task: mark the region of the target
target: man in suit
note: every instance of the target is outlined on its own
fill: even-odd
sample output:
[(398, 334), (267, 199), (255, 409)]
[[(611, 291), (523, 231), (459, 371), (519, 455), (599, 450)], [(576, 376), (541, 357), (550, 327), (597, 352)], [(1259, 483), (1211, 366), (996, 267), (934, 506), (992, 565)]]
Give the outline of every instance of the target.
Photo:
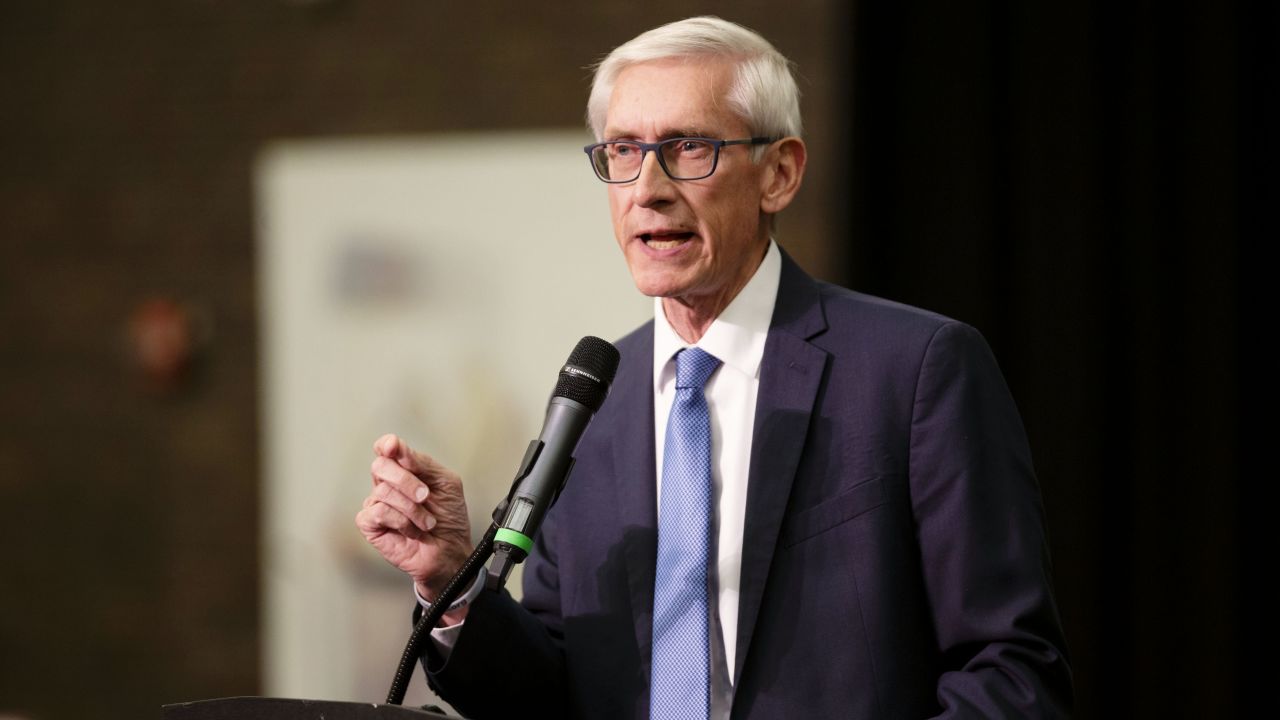
[[(526, 567), (523, 602), (478, 587), (443, 620), (423, 661), (432, 685), (460, 711), (475, 718), (544, 710), (554, 716), (628, 718), (929, 717), (1059, 717), (1070, 713), (1070, 675), (1053, 597), (1039, 495), (1021, 422), (992, 355), (977, 331), (947, 318), (821, 283), (807, 276), (771, 239), (773, 219), (798, 192), (806, 163), (796, 88), (785, 57), (750, 30), (713, 18), (694, 18), (649, 31), (615, 50), (598, 68), (587, 112), (599, 143), (587, 148), (595, 171), (608, 185), (615, 234), (639, 291), (655, 298), (655, 319), (617, 343), (622, 359), (610, 396), (579, 444), (576, 466), (557, 505), (548, 514)], [(375, 443), (374, 484), (356, 523), (387, 559), (413, 577), (420, 599), (434, 597), (472, 549), (460, 479), (431, 459), (389, 435)], [(683, 356), (707, 360), (699, 380), (686, 380)], [(703, 510), (688, 511), (690, 497), (709, 497)], [(689, 447), (706, 467), (687, 470)]]

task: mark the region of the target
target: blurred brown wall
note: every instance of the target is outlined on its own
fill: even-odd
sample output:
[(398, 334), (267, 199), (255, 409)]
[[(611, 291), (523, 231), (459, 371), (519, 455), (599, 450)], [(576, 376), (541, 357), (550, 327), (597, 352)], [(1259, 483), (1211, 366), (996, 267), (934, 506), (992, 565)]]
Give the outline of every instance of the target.
[[(120, 4), (81, 2), (7, 3), (0, 10), (0, 410), (0, 709), (40, 717), (135, 718), (168, 701), (259, 692), (258, 558), (258, 390), (252, 169), (256, 151), (272, 139), (580, 125), (592, 60), (639, 31), (683, 16), (713, 12), (760, 30), (799, 65), (811, 158), (806, 188), (780, 225), (780, 238), (797, 258), (820, 277), (843, 279), (846, 181), (841, 163), (847, 116), (846, 9), (834, 0), (792, 2), (504, 3), (294, 1), (222, 3), (205, 0), (143, 0)], [(131, 322), (149, 298), (177, 302), (195, 327), (197, 351), (189, 372), (169, 388), (159, 389), (139, 374), (131, 350)]]

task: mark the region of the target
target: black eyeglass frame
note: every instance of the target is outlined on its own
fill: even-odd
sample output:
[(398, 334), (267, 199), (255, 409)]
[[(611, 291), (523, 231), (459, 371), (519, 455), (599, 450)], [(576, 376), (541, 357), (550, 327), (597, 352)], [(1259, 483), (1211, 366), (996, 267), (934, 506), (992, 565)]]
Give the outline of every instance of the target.
[[(650, 152), (654, 152), (663, 171), (673, 181), (691, 181), (704, 179), (711, 176), (717, 168), (721, 148), (734, 145), (758, 145), (774, 143), (777, 139), (764, 136), (741, 139), (724, 140), (705, 137), (690, 136), (669, 138), (658, 142), (648, 143), (632, 140), (614, 140), (591, 144), (583, 148), (596, 175), (601, 181), (612, 184), (630, 183), (638, 179), (643, 170), (645, 155)], [(709, 171), (704, 175), (693, 177), (676, 177), (667, 166), (663, 153), (659, 150), (662, 146), (690, 140), (708, 143), (714, 150), (713, 160)], [(635, 176), (624, 180), (608, 179), (603, 176), (593, 157), (593, 152), (598, 148), (618, 144), (623, 144), (639, 147), (642, 153)]]

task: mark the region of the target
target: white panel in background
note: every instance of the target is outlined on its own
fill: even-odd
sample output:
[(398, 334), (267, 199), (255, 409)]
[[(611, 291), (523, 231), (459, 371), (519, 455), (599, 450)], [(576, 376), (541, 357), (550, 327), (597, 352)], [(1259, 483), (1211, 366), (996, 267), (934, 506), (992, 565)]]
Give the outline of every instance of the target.
[[(527, 442), (536, 436), (559, 367), (583, 334), (616, 339), (649, 317), (652, 303), (635, 290), (610, 230), (605, 186), (593, 177), (581, 146), (590, 140), (581, 130), (447, 135), (401, 139), (285, 141), (266, 148), (257, 165), (259, 303), (261, 312), (263, 500), (262, 526), (264, 690), (267, 695), (382, 702), (410, 628), (411, 585), (364, 543), (352, 521), (370, 485), (371, 444), (382, 434), (393, 431), (463, 474), (474, 531), (483, 531), (493, 507), (505, 493)], [(433, 701), (418, 670), (407, 702)]]

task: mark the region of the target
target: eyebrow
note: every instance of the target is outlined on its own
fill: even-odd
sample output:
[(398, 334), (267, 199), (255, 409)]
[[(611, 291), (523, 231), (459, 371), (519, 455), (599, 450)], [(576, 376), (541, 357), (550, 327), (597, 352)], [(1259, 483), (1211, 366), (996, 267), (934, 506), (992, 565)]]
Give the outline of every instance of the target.
[[(660, 142), (676, 138), (690, 137), (707, 138), (713, 138), (716, 136), (704, 130), (688, 128), (682, 129), (674, 129), (666, 131), (659, 135), (657, 141)], [(634, 140), (638, 140), (638, 137), (632, 134), (622, 133), (612, 134), (606, 133), (604, 136), (605, 141)]]

